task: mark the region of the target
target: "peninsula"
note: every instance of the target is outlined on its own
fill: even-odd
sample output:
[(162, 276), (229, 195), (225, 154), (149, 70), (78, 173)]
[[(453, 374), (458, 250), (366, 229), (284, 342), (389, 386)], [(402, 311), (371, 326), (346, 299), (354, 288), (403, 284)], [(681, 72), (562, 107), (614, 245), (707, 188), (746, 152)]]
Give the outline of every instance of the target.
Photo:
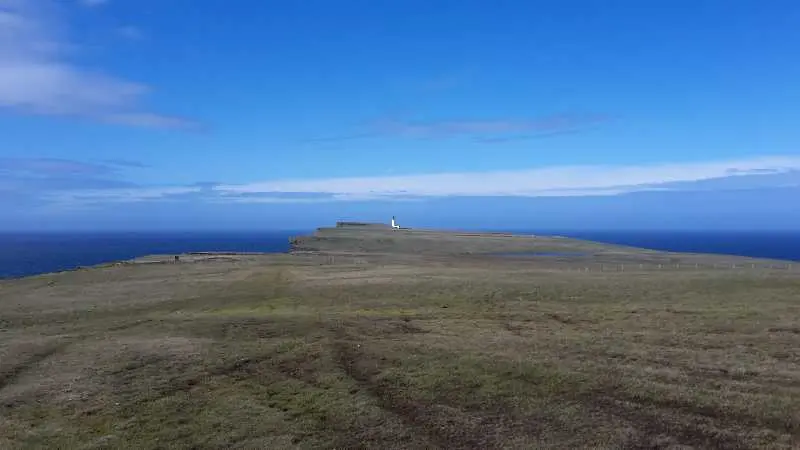
[(557, 237), (410, 229), (377, 224), (341, 223), (292, 240), (291, 252), (283, 254), (225, 254), (157, 255), (82, 270), (0, 281), (0, 448), (235, 448), (312, 449), (673, 448), (798, 448), (800, 435), (800, 269), (787, 262), (716, 255), (671, 253)]

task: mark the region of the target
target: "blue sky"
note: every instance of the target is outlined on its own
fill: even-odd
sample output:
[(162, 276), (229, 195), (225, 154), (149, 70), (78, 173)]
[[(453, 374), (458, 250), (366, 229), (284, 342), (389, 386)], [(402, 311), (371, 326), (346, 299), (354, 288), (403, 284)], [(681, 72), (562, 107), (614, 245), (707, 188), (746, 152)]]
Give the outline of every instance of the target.
[(800, 82), (800, 3), (787, 0), (678, 0), (645, 2), (632, 0), (502, 1), (262, 1), (0, 0), (0, 229), (293, 228), (321, 225), (340, 219), (384, 220), (393, 213), (410, 225), (509, 228), (795, 228), (800, 226)]

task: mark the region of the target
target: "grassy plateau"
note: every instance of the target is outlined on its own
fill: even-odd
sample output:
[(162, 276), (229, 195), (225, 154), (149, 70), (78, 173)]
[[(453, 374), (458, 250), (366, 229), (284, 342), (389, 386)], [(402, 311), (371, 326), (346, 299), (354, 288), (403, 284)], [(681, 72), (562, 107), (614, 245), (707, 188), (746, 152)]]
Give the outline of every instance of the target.
[(558, 238), (354, 227), (320, 229), (314, 236), (296, 238), (292, 254), (256, 255), (184, 255), (177, 264), (170, 255), (74, 271), (0, 282), (0, 449), (62, 448), (67, 449), (350, 449), (723, 448), (727, 449), (800, 448), (800, 269), (785, 262), (705, 255), (673, 254)]

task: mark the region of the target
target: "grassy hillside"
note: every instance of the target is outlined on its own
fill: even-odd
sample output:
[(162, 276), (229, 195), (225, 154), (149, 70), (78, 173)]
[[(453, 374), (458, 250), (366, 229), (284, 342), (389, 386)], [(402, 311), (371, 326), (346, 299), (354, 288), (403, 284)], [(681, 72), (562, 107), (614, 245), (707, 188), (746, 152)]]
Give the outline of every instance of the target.
[[(536, 251), (566, 242), (556, 238), (460, 236), (423, 232), (370, 231), (360, 237), (351, 230), (327, 230), (299, 242), (297, 254), (183, 258), (183, 263), (158, 263), (158, 257), (130, 264), (0, 282), (0, 448), (370, 448), (797, 448), (800, 440), (800, 272), (766, 264), (737, 270), (707, 266), (617, 271), (581, 270), (588, 258), (509, 258), (474, 254)], [(644, 261), (722, 261), (719, 257), (670, 255), (571, 241), (569, 248), (590, 250), (611, 261), (623, 257)], [(750, 261), (727, 258), (745, 268)]]
[(451, 255), (514, 252), (558, 251), (575, 250), (590, 252), (612, 249), (614, 246), (558, 237), (518, 236), (495, 233), (447, 232), (428, 230), (413, 230), (407, 229), (395, 230), (384, 228), (340, 227), (342, 228), (322, 228), (312, 235), (297, 238), (293, 244), (294, 251), (333, 251), (372, 252)]

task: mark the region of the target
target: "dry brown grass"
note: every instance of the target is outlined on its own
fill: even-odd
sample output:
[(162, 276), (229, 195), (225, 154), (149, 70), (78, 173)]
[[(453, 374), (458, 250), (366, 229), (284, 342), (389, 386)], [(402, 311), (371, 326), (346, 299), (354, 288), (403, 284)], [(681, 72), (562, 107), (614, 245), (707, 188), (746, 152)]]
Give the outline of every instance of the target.
[(587, 448), (790, 448), (800, 446), (800, 278), (796, 272), (773, 270), (733, 271), (711, 270), (586, 273), (541, 263), (485, 258), (377, 258), (362, 255), (360, 261), (309, 256), (253, 256), (198, 263), (129, 265), (0, 282), (0, 448)]

